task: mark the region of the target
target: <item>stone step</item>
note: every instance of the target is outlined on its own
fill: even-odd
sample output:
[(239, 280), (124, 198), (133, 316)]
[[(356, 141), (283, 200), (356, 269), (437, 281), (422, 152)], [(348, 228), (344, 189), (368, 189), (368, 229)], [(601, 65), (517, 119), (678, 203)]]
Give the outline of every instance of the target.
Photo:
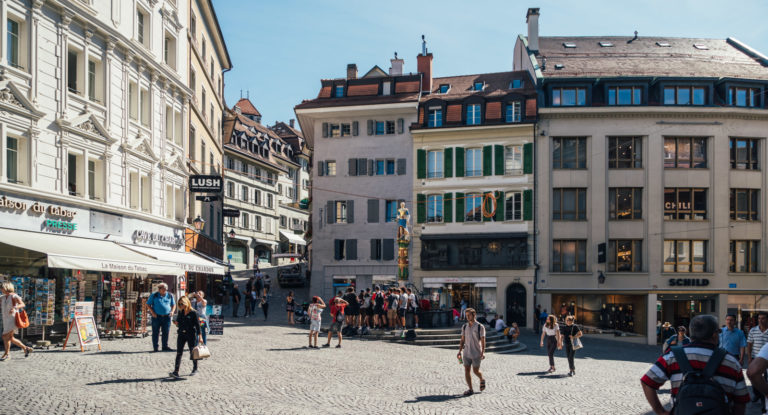
[[(486, 352), (501, 353), (515, 353), (523, 351), (527, 349), (527, 346), (519, 342), (515, 343), (508, 343), (503, 343), (486, 346)], [(433, 346), (437, 348), (448, 349), (457, 349), (456, 347), (442, 346)]]

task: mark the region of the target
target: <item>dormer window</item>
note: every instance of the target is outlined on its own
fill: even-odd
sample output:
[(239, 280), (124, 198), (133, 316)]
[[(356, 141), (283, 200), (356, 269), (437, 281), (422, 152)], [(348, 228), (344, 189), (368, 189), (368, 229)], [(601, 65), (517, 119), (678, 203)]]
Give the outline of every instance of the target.
[(509, 123), (516, 123), (521, 122), (521, 101), (511, 101), (506, 104), (505, 122)]
[(576, 44), (571, 42), (564, 42), (563, 45), (566, 48), (576, 48)]
[(482, 117), (481, 114), (481, 104), (469, 104), (465, 107), (467, 108), (466, 113), (466, 125), (477, 125), (481, 124)]
[(428, 119), (428, 128), (441, 127), (442, 125), (442, 107), (431, 107), (428, 111), (429, 118)]
[(663, 101), (664, 105), (706, 105), (706, 89), (703, 87), (681, 86), (668, 86), (663, 88)]
[(334, 97), (343, 97), (344, 95), (344, 86), (342, 85), (336, 85), (334, 91)]
[(524, 87), (523, 86), (523, 80), (519, 79), (514, 79), (516, 80), (512, 80), (510, 84), (510, 89), (515, 89)]
[(586, 88), (565, 87), (563, 88), (552, 88), (552, 106), (586, 106)]
[(448, 84), (441, 84), (439, 88), (439, 93), (444, 94), (445, 94), (449, 91), (450, 87), (450, 85)]
[(475, 82), (473, 85), (473, 90), (476, 91), (482, 91), (484, 87), (484, 83), (482, 82)]
[(728, 105), (743, 107), (755, 107), (759, 106), (759, 102), (760, 90), (757, 88), (730, 87), (728, 91)]
[(642, 101), (642, 88), (630, 86), (622, 86), (618, 87), (608, 87), (608, 105), (641, 105)]

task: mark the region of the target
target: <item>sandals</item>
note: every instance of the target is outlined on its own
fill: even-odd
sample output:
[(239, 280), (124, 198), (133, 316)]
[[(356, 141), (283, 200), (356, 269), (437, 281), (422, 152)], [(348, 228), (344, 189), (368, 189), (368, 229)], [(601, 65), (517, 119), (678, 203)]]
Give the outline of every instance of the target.
[(486, 383), (485, 379), (482, 379), (480, 382), (480, 391), (484, 391), (486, 387)]
[(34, 351), (32, 347), (27, 347), (25, 351), (25, 356), (24, 354), (25, 359), (27, 357)]
[(474, 394), (474, 391), (471, 389), (468, 390), (463, 393), (463, 396), (469, 396)]
[(555, 372), (555, 369), (554, 368), (550, 368), (546, 373), (551, 373)]
[(9, 355), (5, 355), (1, 357), (0, 356), (0, 361), (4, 361), (8, 359), (9, 357)]

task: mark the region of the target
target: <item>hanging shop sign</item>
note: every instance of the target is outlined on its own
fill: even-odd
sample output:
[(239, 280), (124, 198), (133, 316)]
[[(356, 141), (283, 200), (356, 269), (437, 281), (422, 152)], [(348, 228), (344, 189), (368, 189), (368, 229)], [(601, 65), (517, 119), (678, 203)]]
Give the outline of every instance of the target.
[(168, 246), (173, 248), (177, 248), (183, 245), (184, 241), (182, 236), (176, 234), (172, 235), (164, 235), (157, 233), (150, 232), (142, 230), (136, 230), (133, 234), (133, 239), (134, 243), (140, 243), (163, 245)]
[(668, 281), (670, 286), (708, 286), (710, 283), (709, 279), (704, 279), (679, 278), (675, 279), (669, 279)]
[(189, 184), (190, 192), (197, 193), (220, 193), (222, 190), (222, 177), (218, 175), (192, 175), (189, 179)]

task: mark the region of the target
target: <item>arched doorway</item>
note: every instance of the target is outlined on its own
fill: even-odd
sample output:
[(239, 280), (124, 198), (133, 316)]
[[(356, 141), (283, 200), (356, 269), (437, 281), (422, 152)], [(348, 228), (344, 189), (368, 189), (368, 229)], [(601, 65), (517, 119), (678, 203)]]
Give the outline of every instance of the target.
[(506, 319), (508, 323), (516, 322), (521, 327), (526, 327), (527, 313), (526, 307), (527, 303), (526, 288), (522, 285), (518, 283), (513, 283), (508, 286), (506, 290)]

